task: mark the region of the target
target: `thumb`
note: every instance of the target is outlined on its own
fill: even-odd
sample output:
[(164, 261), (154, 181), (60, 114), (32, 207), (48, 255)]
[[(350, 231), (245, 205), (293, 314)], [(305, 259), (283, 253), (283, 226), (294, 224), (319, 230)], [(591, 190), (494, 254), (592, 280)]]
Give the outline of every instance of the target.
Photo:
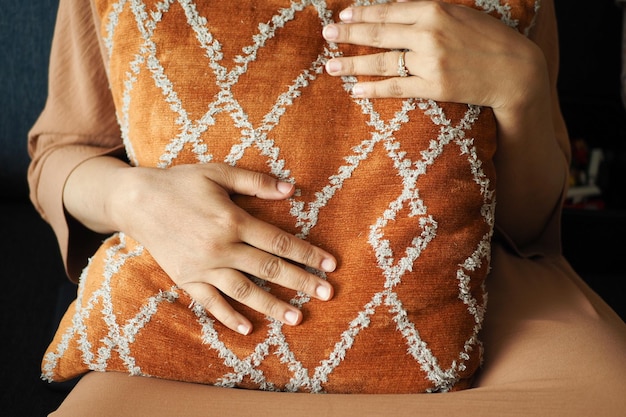
[(269, 175), (224, 164), (207, 164), (208, 172), (206, 177), (223, 187), (229, 194), (239, 194), (258, 197), (264, 199), (284, 199), (290, 197), (295, 190), (295, 186), (288, 182), (279, 180)]

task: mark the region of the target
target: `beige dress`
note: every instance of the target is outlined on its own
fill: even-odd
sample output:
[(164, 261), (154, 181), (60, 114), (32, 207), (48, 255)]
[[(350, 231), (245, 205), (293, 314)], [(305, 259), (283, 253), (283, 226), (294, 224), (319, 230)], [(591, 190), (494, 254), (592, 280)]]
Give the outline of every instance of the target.
[[(491, 273), (488, 279), (489, 307), (482, 337), (485, 345), (485, 363), (473, 389), (446, 394), (400, 395), (322, 395), (275, 393), (231, 389), (107, 373), (91, 373), (84, 377), (55, 414), (59, 416), (183, 415), (187, 416), (228, 415), (387, 416), (439, 416), (443, 415), (532, 416), (626, 416), (626, 325), (579, 277), (560, 254), (559, 233), (559, 214), (557, 210), (540, 240), (531, 247), (520, 249), (502, 240), (494, 242)], [(103, 63), (104, 48), (95, 28), (100, 24), (85, 0), (62, 0), (52, 53), (49, 96), (45, 110), (31, 132), (29, 146), (33, 159), (29, 175), (33, 203), (56, 232), (69, 276), (74, 280), (102, 239), (65, 216), (62, 200), (63, 185), (71, 170), (88, 158), (105, 154), (122, 155), (123, 147)], [(534, 39), (548, 50), (548, 55), (556, 60), (554, 14), (551, 2), (544, 2)]]

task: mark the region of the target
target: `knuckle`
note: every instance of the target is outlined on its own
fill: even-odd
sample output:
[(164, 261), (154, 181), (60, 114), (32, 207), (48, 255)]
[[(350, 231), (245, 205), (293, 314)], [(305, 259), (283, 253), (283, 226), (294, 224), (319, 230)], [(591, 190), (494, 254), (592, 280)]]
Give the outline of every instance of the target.
[(384, 53), (376, 54), (374, 60), (374, 70), (376, 74), (384, 75), (390, 73), (388, 64), (388, 60), (391, 54), (389, 51)]
[(293, 244), (289, 236), (283, 233), (277, 233), (273, 238), (271, 242), (271, 248), (273, 253), (279, 256), (284, 257), (291, 253), (293, 249)]
[(226, 184), (231, 187), (233, 186), (234, 182), (234, 173), (231, 166), (220, 163), (212, 163), (206, 165), (207, 170), (211, 173), (210, 176), (219, 178)]
[(424, 13), (427, 18), (431, 21), (438, 21), (448, 14), (445, 6), (443, 2), (435, 1), (430, 1), (425, 7)]
[(235, 210), (225, 210), (220, 212), (216, 222), (219, 228), (225, 231), (232, 232), (237, 230), (241, 227), (242, 221), (241, 215)]
[(448, 12), (440, 2), (432, 2), (431, 7), (427, 10), (428, 16), (425, 23), (422, 26), (425, 39), (422, 39), (422, 45), (427, 47), (431, 51), (438, 51), (445, 47), (449, 41), (448, 38), (448, 32), (445, 28), (449, 27), (449, 22), (447, 23)]
[(377, 16), (378, 21), (382, 22), (386, 22), (388, 17), (390, 13), (390, 3), (384, 3), (379, 6), (376, 10)]
[(253, 172), (250, 177), (251, 187), (255, 190), (259, 190), (267, 188), (270, 186), (271, 178), (264, 174), (259, 172)]
[(384, 39), (384, 30), (386, 24), (382, 23), (375, 24), (369, 25), (368, 32), (368, 36), (371, 46), (376, 47), (381, 47), (382, 43)]
[(338, 27), (339, 29), (340, 37), (345, 39), (348, 40), (352, 39), (354, 36), (353, 30), (353, 26), (351, 25), (339, 25)]
[(434, 54), (439, 55), (445, 48), (448, 43), (448, 40), (445, 32), (439, 29), (433, 29), (429, 31), (427, 43), (430, 51)]
[(307, 288), (308, 290), (311, 283), (311, 281), (308, 275), (304, 274), (299, 274), (293, 278), (294, 280), (294, 285), (296, 290), (298, 291), (307, 292), (308, 294)]
[(211, 312), (219, 305), (221, 300), (220, 301), (221, 296), (218, 292), (213, 292), (211, 293), (200, 300), (198, 300), (203, 307), (208, 311)]
[(354, 58), (349, 58), (344, 61), (344, 62), (346, 65), (346, 73), (351, 74), (357, 74), (357, 63), (356, 63)]
[(388, 90), (391, 97), (403, 97), (403, 89), (401, 83), (400, 83), (398, 78), (393, 78), (389, 80)]
[(263, 313), (270, 317), (276, 318), (280, 317), (279, 309), (277, 303), (273, 300), (268, 300), (268, 301), (264, 303), (262, 310)]
[(234, 284), (232, 291), (232, 295), (234, 299), (240, 301), (244, 300), (249, 299), (252, 294), (254, 290), (254, 283), (247, 279), (243, 279)]
[(284, 309), (281, 304), (276, 298), (270, 297), (264, 303), (261, 311), (268, 316), (278, 319), (283, 318)]
[(275, 281), (280, 275), (282, 268), (282, 262), (279, 258), (271, 257), (261, 264), (260, 271), (261, 278), (266, 279), (270, 281)]
[(314, 246), (308, 244), (304, 247), (301, 257), (302, 255), (302, 263), (309, 266), (314, 266), (316, 265), (317, 255)]

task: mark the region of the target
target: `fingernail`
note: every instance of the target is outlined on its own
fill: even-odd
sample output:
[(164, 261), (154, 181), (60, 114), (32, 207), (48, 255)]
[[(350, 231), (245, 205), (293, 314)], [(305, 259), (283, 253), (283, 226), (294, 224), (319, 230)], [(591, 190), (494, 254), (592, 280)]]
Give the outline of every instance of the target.
[(352, 94), (357, 97), (360, 97), (364, 95), (365, 93), (365, 91), (363, 87), (357, 84), (352, 88)]
[(297, 324), (299, 316), (298, 313), (297, 313), (293, 311), (287, 311), (284, 317), (286, 322), (292, 325), (293, 325)]
[(352, 11), (351, 7), (340, 12), (339, 16), (342, 21), (347, 22), (351, 21), (353, 16), (353, 9)]
[(279, 181), (277, 184), (277, 188), (281, 193), (286, 194), (290, 193), (294, 185), (286, 182)]
[(336, 73), (341, 71), (342, 67), (341, 62), (337, 60), (333, 59), (329, 61), (328, 61), (326, 65), (326, 69), (328, 73)]
[(317, 297), (323, 300), (327, 300), (330, 298), (331, 294), (330, 288), (321, 285), (316, 288), (316, 293)]
[(244, 335), (248, 335), (250, 331), (250, 329), (247, 325), (241, 324), (237, 327), (237, 331), (242, 334)]
[(325, 39), (329, 40), (333, 40), (337, 39), (339, 33), (337, 27), (334, 25), (329, 25), (324, 27), (323, 31), (323, 35)]
[(321, 264), (321, 267), (323, 271), (328, 272), (332, 272), (334, 271), (336, 267), (336, 263), (331, 259), (324, 259)]

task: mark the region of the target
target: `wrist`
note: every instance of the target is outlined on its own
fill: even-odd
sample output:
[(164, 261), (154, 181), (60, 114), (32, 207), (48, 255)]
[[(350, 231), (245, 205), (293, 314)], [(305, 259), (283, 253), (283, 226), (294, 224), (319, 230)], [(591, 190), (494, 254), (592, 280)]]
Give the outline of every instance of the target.
[(517, 125), (522, 121), (534, 120), (538, 117), (544, 116), (549, 117), (551, 110), (551, 95), (550, 80), (547, 63), (543, 54), (537, 45), (530, 41), (521, 44), (525, 46), (519, 48), (517, 58), (512, 61), (507, 74), (511, 75), (507, 79), (508, 88), (502, 88), (498, 90), (504, 93), (502, 97), (493, 108), (494, 112), (499, 123)]
[(108, 225), (112, 232), (127, 232), (128, 217), (130, 216), (131, 209), (140, 206), (136, 201), (138, 198), (134, 195), (140, 190), (134, 185), (137, 180), (136, 172), (139, 168), (133, 167), (126, 164), (112, 164), (108, 173), (108, 177), (103, 186), (103, 207), (104, 217)]
[(68, 214), (88, 228), (98, 233), (107, 234), (118, 230), (115, 216), (118, 199), (124, 196), (120, 186), (123, 182), (119, 176), (123, 169), (130, 168), (125, 162), (113, 157), (104, 156), (90, 159), (85, 161), (76, 167), (68, 177), (63, 190), (63, 203)]

